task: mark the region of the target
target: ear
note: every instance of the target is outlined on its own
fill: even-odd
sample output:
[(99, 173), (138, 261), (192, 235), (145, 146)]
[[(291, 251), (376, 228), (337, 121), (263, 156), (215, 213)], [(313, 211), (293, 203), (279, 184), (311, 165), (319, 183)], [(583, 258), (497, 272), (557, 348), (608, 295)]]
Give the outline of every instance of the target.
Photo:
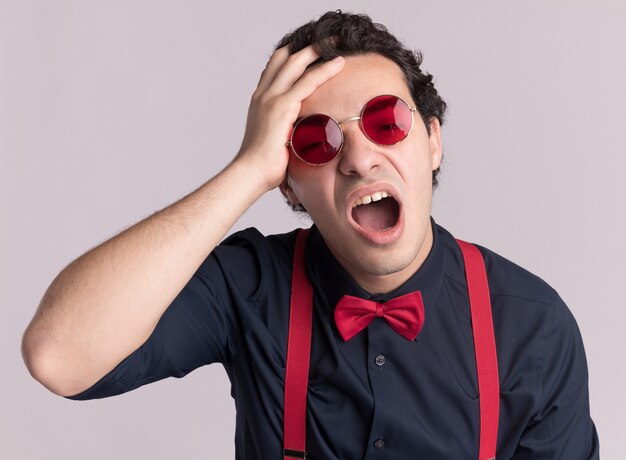
[(442, 155), (443, 149), (442, 151), (441, 133), (440, 128), (441, 128), (439, 120), (435, 117), (432, 117), (429, 122), (430, 133), (429, 136), (429, 142), (432, 158), (432, 171), (436, 170), (441, 164)]
[(279, 186), (280, 191), (290, 204), (302, 204), (298, 198), (292, 188), (289, 182), (290, 182), (289, 176), (287, 173)]

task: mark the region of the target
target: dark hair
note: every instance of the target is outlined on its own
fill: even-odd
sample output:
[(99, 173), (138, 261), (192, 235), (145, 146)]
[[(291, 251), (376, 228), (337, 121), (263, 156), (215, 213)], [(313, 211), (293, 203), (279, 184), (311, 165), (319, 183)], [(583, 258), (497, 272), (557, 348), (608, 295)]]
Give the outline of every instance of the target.
[[(330, 60), (339, 55), (343, 56), (360, 55), (368, 53), (377, 53), (394, 61), (403, 71), (412, 97), (429, 134), (430, 134), (430, 121), (434, 116), (443, 125), (446, 104), (439, 95), (432, 82), (433, 76), (420, 70), (422, 59), (421, 52), (408, 49), (380, 23), (373, 23), (370, 17), (364, 14), (353, 14), (338, 10), (325, 12), (319, 19), (310, 21), (284, 36), (278, 43), (275, 50), (289, 44), (289, 53), (292, 54), (312, 44), (320, 56), (311, 66)], [(432, 174), (432, 184), (433, 190), (438, 186), (439, 166)], [(295, 211), (304, 211), (303, 206), (290, 204)]]

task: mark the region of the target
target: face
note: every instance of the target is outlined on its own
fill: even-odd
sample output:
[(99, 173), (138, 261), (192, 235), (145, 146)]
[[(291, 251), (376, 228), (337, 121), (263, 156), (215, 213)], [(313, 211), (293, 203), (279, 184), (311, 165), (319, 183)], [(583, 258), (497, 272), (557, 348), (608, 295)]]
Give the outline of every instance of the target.
[[(436, 119), (430, 123), (430, 136), (418, 113), (414, 112), (413, 128), (405, 140), (390, 146), (375, 145), (360, 130), (358, 121), (349, 121), (341, 125), (344, 133), (344, 145), (339, 155), (325, 165), (315, 166), (304, 163), (291, 152), (286, 178), (280, 189), (292, 203), (301, 203), (307, 210), (334, 256), (361, 286), (370, 292), (388, 292), (403, 283), (416, 271), (427, 256), (432, 245), (432, 231), (430, 221), (432, 194), (432, 173), (440, 164), (442, 152), (439, 125)], [(415, 105), (400, 66), (377, 53), (358, 56), (347, 56), (341, 72), (318, 88), (313, 94), (303, 101), (299, 117), (317, 113), (327, 114), (339, 122), (358, 115), (367, 101), (378, 95), (389, 94), (400, 97), (412, 107)], [(358, 204), (372, 199), (376, 200), (368, 204)]]

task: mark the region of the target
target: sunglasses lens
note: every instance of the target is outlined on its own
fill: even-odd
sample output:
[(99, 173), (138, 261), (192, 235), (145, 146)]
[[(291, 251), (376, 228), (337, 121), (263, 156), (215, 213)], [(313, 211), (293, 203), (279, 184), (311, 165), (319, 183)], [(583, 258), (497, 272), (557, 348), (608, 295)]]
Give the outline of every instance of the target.
[(305, 162), (318, 165), (326, 163), (332, 160), (338, 153), (342, 144), (342, 136), (341, 129), (333, 119), (325, 115), (318, 114), (306, 117), (299, 122), (295, 127), (292, 136), (292, 146), (297, 155)]
[(363, 111), (362, 120), (363, 129), (365, 133), (373, 142), (383, 145), (392, 145), (406, 138), (412, 126), (413, 119), (411, 110), (407, 104), (396, 96), (386, 95), (376, 97), (367, 103)]

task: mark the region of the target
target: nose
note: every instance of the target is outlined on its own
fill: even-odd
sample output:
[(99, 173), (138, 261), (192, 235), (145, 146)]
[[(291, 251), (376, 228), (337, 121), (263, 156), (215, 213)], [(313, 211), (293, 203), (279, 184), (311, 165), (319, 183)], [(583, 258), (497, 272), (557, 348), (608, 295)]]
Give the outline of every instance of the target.
[(361, 130), (358, 120), (352, 120), (342, 126), (344, 137), (344, 143), (339, 158), (339, 168), (342, 174), (347, 175), (367, 177), (376, 172), (382, 166), (383, 156), (380, 151), (380, 147), (369, 140)]

